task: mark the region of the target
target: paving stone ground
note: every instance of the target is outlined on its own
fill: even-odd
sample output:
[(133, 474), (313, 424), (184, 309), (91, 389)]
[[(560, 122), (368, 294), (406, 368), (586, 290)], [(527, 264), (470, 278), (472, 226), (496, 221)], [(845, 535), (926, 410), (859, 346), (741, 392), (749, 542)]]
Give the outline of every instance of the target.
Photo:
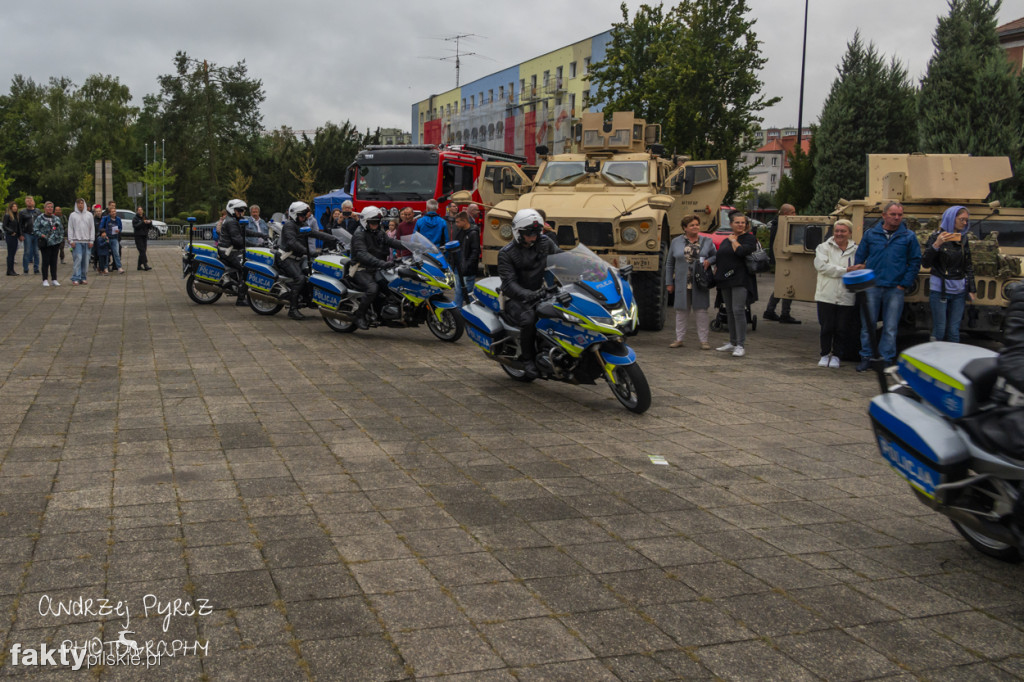
[[(0, 675), (79, 680), (84, 672), (25, 665), (24, 650), (68, 641), (206, 642), (207, 654), (179, 651), (149, 668), (124, 659), (92, 669), (100, 679), (583, 680), (723, 679), (736, 680), (1014, 680), (1024, 674), (1024, 583), (1020, 569), (972, 552), (943, 518), (922, 507), (876, 453), (864, 409), (876, 386), (871, 376), (818, 368), (812, 306), (796, 304), (800, 327), (763, 323), (749, 337), (747, 358), (737, 359), (694, 348), (668, 349), (671, 332), (642, 333), (632, 341), (653, 389), (653, 407), (640, 417), (621, 409), (607, 388), (512, 382), (465, 339), (451, 346), (435, 340), (426, 329), (333, 333), (314, 312), (303, 324), (235, 308), (232, 299), (198, 307), (185, 296), (176, 247), (151, 247), (154, 272), (90, 278), (89, 287), (70, 286), (70, 266), (60, 267), (64, 287), (43, 289), (33, 276), (0, 279)], [(130, 616), (98, 614), (101, 598), (127, 606)], [(81, 599), (93, 599), (92, 612), (53, 615)], [(652, 465), (650, 455), (664, 455), (669, 466)]]

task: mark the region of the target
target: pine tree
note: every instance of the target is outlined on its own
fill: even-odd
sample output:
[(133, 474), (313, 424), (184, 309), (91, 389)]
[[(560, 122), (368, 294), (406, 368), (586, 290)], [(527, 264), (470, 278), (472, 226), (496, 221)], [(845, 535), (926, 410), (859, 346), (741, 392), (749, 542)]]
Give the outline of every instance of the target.
[[(1024, 94), (1021, 78), (1014, 74), (999, 41), (996, 31), (1000, 0), (950, 0), (948, 16), (940, 18), (933, 39), (935, 50), (922, 81), (918, 106), (918, 138), (921, 151), (932, 153), (965, 153), (977, 156), (1009, 156), (1014, 167), (1019, 169), (1024, 159), (1024, 119), (1022, 113)], [(1001, 183), (994, 194), (1005, 202), (1012, 201), (1016, 189), (1016, 201), (1021, 202), (1020, 188)]]
[(793, 153), (789, 155), (790, 173), (782, 176), (773, 200), (774, 206), (780, 206), (786, 202), (794, 206), (798, 214), (804, 212), (811, 203), (813, 197), (815, 172), (814, 167), (814, 157), (816, 152), (815, 137), (811, 137), (810, 154), (806, 153), (799, 147), (794, 147)]
[(858, 31), (850, 42), (823, 108), (815, 140), (816, 150), (814, 165), (814, 198), (811, 205), (812, 212), (826, 213), (833, 210), (838, 200), (862, 198), (866, 195), (866, 171), (867, 153), (907, 153), (914, 150), (916, 133), (916, 91), (910, 83), (905, 68), (894, 59), (888, 63), (872, 44), (863, 44)]

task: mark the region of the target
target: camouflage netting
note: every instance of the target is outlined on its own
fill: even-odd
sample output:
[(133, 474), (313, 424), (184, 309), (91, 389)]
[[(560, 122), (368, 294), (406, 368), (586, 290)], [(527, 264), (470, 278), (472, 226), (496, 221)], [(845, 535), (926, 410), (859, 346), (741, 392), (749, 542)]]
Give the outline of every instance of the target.
[[(1020, 277), (1022, 272), (1021, 258), (1017, 256), (999, 254), (998, 232), (994, 231), (988, 233), (984, 239), (971, 238), (970, 246), (973, 266), (975, 275), (1000, 278)], [(923, 250), (932, 234), (939, 229), (940, 221), (934, 217), (919, 225), (915, 232), (920, 245)], [(907, 222), (915, 222), (911, 219)]]

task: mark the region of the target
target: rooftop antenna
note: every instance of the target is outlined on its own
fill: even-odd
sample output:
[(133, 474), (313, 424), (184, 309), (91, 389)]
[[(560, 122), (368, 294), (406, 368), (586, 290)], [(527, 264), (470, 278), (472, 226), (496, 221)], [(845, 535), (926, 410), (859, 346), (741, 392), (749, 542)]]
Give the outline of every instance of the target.
[(442, 60), (455, 59), (455, 66), (456, 82), (455, 87), (459, 87), (460, 81), (460, 57), (476, 55), (477, 53), (473, 52), (467, 53), (460, 53), (460, 40), (464, 38), (474, 37), (476, 34), (461, 34), (444, 38), (444, 40), (449, 42), (454, 41), (456, 45), (456, 53), (452, 56), (439, 58)]

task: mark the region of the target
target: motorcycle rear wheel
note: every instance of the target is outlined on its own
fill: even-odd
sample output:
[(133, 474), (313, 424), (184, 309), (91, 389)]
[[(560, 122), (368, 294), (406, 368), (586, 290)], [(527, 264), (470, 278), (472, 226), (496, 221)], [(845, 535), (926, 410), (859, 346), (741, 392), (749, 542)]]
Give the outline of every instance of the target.
[(186, 281), (186, 293), (193, 302), (202, 305), (211, 304), (216, 302), (222, 296), (222, 292), (214, 292), (200, 291), (195, 288), (195, 274), (190, 274)]
[(651, 406), (651, 393), (646, 377), (638, 365), (634, 364), (616, 367), (614, 371), (616, 384), (609, 384), (613, 393), (618, 400), (627, 410), (639, 414), (644, 412)]
[(444, 309), (441, 313), (441, 321), (433, 311), (427, 311), (426, 323), (431, 332), (440, 340), (447, 342), (455, 342), (464, 334), (464, 322), (460, 314), (452, 309)]
[(280, 303), (273, 304), (257, 299), (250, 295), (247, 297), (249, 306), (256, 314), (268, 316), (275, 315), (283, 309), (284, 305)]
[(976, 550), (988, 556), (1010, 563), (1020, 563), (1022, 559), (1020, 551), (1015, 547), (984, 535), (982, 532), (969, 528), (951, 520), (953, 526)]
[(325, 315), (323, 318), (328, 327), (334, 331), (340, 333), (351, 333), (355, 331), (357, 327), (356, 323), (353, 321), (347, 322), (343, 320), (332, 318)]

